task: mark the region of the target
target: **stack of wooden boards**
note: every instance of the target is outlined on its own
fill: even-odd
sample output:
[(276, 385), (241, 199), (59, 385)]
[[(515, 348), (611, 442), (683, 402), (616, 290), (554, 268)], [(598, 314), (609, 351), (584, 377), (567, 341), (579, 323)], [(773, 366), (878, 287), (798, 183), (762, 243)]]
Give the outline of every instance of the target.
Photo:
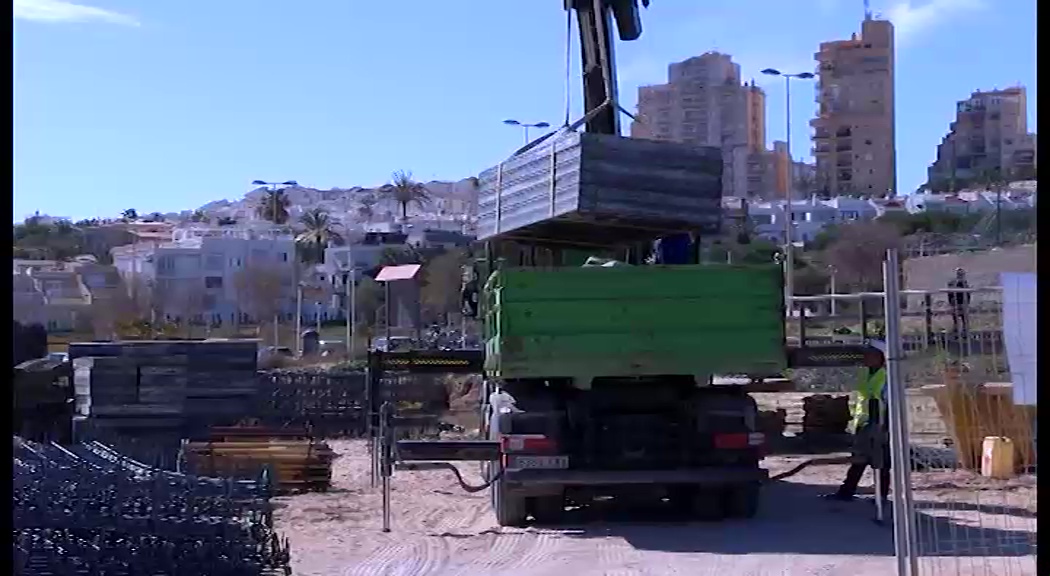
[(184, 438), (203, 437), (212, 426), (230, 425), (252, 415), (257, 396), (258, 382), (256, 367), (258, 343), (254, 340), (224, 340), (182, 341), (77, 342), (69, 345), (69, 354), (72, 361), (76, 412), (75, 430), (79, 440), (131, 440), (169, 453)]
[(231, 428), (214, 428), (212, 440), (186, 443), (183, 448), (183, 455), (188, 471), (197, 475), (241, 478), (248, 477), (258, 477), (266, 470), (275, 491), (281, 493), (304, 491), (323, 491), (329, 489), (331, 482), (331, 464), (335, 456), (334, 451), (323, 441), (311, 438), (303, 431), (276, 430), (257, 427)]
[(611, 246), (684, 232), (715, 234), (720, 233), (723, 159), (719, 148), (620, 137), (609, 135), (569, 132), (554, 136), (540, 145), (515, 156), (480, 175), (478, 238), (482, 240), (498, 236), (507, 239), (570, 245)]

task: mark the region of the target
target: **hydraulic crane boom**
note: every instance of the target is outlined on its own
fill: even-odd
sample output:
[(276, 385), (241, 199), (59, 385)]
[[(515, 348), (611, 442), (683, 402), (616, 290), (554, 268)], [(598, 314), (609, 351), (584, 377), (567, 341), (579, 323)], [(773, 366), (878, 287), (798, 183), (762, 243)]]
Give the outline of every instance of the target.
[(565, 9), (576, 11), (581, 42), (584, 109), (588, 117), (585, 124), (585, 132), (620, 135), (619, 115), (622, 109), (618, 104), (614, 46), (611, 27), (614, 20), (620, 39), (626, 41), (636, 40), (642, 33), (639, 4), (647, 8), (650, 0), (565, 0)]

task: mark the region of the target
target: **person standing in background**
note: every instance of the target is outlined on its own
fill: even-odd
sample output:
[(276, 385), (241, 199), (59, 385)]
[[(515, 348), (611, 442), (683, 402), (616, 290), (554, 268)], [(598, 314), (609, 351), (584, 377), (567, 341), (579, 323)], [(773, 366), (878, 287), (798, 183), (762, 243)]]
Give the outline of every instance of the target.
[[(968, 334), (968, 308), (970, 301), (970, 292), (948, 292), (948, 299), (951, 310), (953, 322), (953, 331), (960, 338), (965, 338)], [(955, 269), (955, 277), (949, 281), (947, 287), (950, 289), (970, 289), (967, 279), (965, 270), (961, 267)]]

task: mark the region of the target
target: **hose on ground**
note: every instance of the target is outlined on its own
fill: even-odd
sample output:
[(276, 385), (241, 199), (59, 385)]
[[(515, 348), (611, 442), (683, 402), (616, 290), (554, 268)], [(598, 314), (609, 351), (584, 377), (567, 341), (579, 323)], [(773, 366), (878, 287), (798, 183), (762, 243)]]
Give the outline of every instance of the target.
[(813, 465), (830, 465), (849, 464), (851, 461), (851, 456), (836, 456), (832, 457), (822, 457), (812, 458), (804, 461), (789, 470), (770, 476), (765, 482), (770, 482), (784, 479), (796, 475), (806, 468)]
[(429, 470), (442, 469), (451, 471), (454, 475), (461, 489), (468, 493), (476, 493), (487, 489), (503, 475), (503, 470), (501, 469), (491, 478), (479, 485), (475, 485), (467, 484), (458, 468), (453, 464), (446, 462), (430, 462), (422, 463), (402, 462), (397, 464), (398, 469), (403, 470), (420, 470), (425, 468)]

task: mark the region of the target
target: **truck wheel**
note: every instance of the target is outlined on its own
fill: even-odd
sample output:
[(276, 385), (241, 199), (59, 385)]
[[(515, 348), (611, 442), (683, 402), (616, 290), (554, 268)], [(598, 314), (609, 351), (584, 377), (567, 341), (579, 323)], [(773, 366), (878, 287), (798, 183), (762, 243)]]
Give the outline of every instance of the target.
[(555, 495), (540, 496), (531, 498), (532, 510), (532, 515), (537, 523), (546, 524), (557, 524), (561, 522), (565, 507), (565, 498), (563, 492)]
[(521, 527), (525, 525), (527, 516), (526, 503), (526, 499), (521, 496), (510, 494), (502, 480), (498, 480), (492, 485), (494, 510), (497, 520), (497, 524), (502, 527)]
[(702, 521), (715, 521), (722, 520), (726, 514), (726, 508), (722, 499), (722, 495), (719, 490), (703, 487), (698, 487), (693, 489), (690, 501), (690, 510), (694, 519)]
[(760, 484), (756, 482), (750, 482), (733, 486), (727, 489), (724, 500), (728, 516), (739, 518), (752, 518), (757, 514), (760, 504)]

